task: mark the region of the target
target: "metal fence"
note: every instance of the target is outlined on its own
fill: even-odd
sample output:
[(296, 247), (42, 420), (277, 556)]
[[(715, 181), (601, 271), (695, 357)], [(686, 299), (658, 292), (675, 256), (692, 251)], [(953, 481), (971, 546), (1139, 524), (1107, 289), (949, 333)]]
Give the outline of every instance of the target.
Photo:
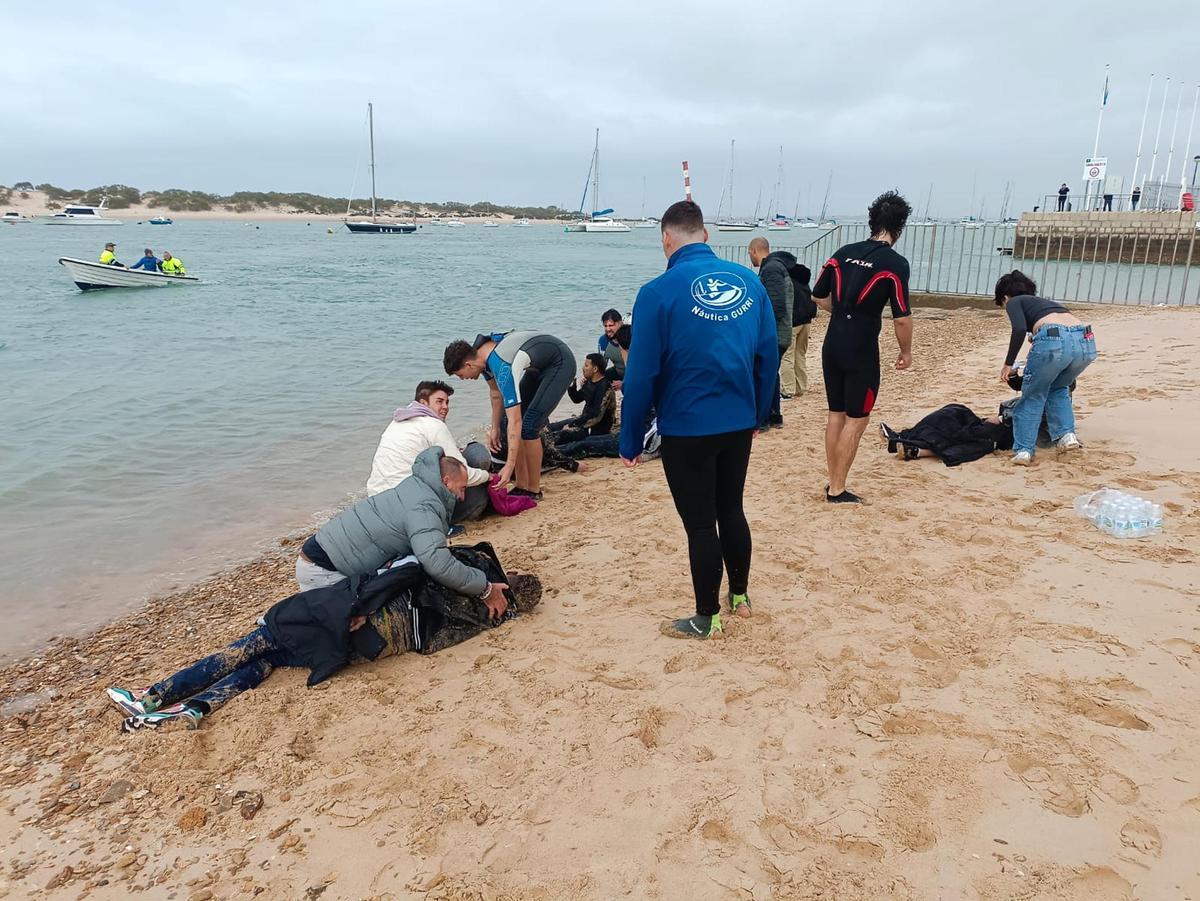
[[(1129, 238), (1121, 235), (1087, 238), (1085, 248), (1063, 247), (1066, 258), (1051, 252), (1051, 240), (1043, 241), (1039, 254), (1022, 257), (1013, 255), (1016, 224), (910, 224), (895, 247), (910, 263), (910, 289), (914, 292), (992, 297), (997, 278), (1017, 267), (1036, 281), (1041, 295), (1065, 302), (1143, 305), (1147, 304), (1200, 305), (1200, 270), (1200, 240), (1200, 230), (1189, 235), (1179, 231), (1172, 240), (1163, 241), (1147, 262), (1130, 263)], [(867, 224), (845, 224), (820, 233), (807, 243), (796, 245), (772, 244), (772, 250), (790, 250), (815, 275), (838, 247), (869, 238)], [(721, 257), (750, 266), (747, 247), (745, 243), (734, 245), (714, 245), (714, 251)], [(1060, 244), (1077, 241), (1076, 237), (1064, 234), (1051, 237)], [(804, 239), (808, 230), (794, 229), (787, 236)]]

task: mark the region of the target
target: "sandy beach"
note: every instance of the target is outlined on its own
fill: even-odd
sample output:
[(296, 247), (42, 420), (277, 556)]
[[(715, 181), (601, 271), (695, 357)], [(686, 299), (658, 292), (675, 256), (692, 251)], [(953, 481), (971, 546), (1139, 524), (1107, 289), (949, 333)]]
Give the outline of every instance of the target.
[[(732, 620), (722, 641), (684, 643), (659, 634), (659, 622), (692, 606), (683, 535), (658, 463), (632, 470), (601, 460), (583, 475), (552, 474), (539, 510), (473, 526), (463, 541), (491, 540), (510, 569), (539, 574), (547, 590), (539, 611), (449, 651), (352, 668), (312, 691), (299, 670), (284, 670), (206, 719), (198, 731), (124, 735), (102, 689), (113, 684), (141, 686), (245, 633), (269, 605), (292, 591), (293, 537), (263, 559), (166, 598), (83, 639), (65, 638), (0, 673), (0, 898), (533, 899), (1200, 899), (1200, 728), (1195, 715), (1200, 689), (1200, 376), (1200, 313), (1193, 309), (1089, 309), (1101, 353), (1075, 395), (1085, 453), (1061, 461), (1044, 451), (1030, 470), (1011, 467), (1003, 453), (957, 468), (887, 456), (869, 429), (849, 484), (871, 502), (858, 510), (824, 504), (819, 323), (810, 352), (811, 394), (785, 403), (785, 427), (756, 439), (746, 501), (754, 535), (753, 620)], [(1007, 394), (996, 381), (1009, 331), (1000, 311), (917, 309), (914, 370), (885, 373), (876, 418), (900, 429), (949, 401), (990, 412)], [(1158, 499), (1167, 509), (1164, 534), (1122, 543), (1073, 515), (1072, 498), (1107, 485)], [(884, 360), (895, 357), (885, 323)]]

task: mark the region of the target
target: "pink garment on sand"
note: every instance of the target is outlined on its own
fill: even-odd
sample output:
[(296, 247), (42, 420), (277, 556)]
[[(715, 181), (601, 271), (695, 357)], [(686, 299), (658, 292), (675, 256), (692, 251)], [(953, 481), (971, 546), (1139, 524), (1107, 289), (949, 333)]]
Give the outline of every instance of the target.
[(499, 473), (492, 476), (488, 486), (488, 494), (493, 509), (502, 516), (514, 516), (525, 510), (534, 508), (538, 505), (534, 498), (525, 496), (514, 496), (509, 494), (508, 490), (499, 484)]

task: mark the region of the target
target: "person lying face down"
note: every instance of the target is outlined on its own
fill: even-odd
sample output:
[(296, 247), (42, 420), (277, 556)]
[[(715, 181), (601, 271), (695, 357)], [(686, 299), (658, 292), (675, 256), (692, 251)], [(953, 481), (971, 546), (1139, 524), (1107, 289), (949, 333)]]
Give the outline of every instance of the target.
[(542, 588), (537, 576), (504, 573), (490, 545), (483, 544), (452, 550), (465, 564), (481, 568), (506, 585), (507, 606), (497, 617), (480, 600), (449, 590), (428, 577), (414, 557), (400, 561), (368, 579), (357, 577), (333, 585), (300, 592), (274, 605), (252, 630), (226, 647), (142, 689), (108, 688), (106, 695), (125, 714), (121, 730), (128, 732), (159, 726), (197, 728), (202, 719), (239, 694), (260, 686), (276, 667), (310, 667), (309, 686), (316, 684), (346, 665), (414, 651), (429, 654), (461, 642), (530, 611), (540, 603)]

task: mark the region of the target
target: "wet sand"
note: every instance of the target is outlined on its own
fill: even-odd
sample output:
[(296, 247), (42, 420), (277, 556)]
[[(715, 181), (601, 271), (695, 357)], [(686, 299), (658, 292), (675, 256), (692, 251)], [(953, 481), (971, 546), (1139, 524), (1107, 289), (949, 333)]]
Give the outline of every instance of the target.
[[(1199, 898), (1200, 776), (1196, 699), (1200, 694), (1200, 459), (1199, 315), (1195, 310), (1104, 310), (1091, 312), (1101, 353), (1075, 395), (1085, 453), (1062, 461), (1044, 451), (1030, 470), (1012, 468), (1001, 454), (958, 468), (889, 458), (868, 433), (849, 485), (872, 503), (858, 510), (824, 504), (819, 329), (809, 356), (813, 393), (785, 404), (786, 427), (757, 439), (746, 496), (755, 542), (752, 621), (731, 620), (723, 641), (683, 642), (659, 635), (658, 623), (691, 607), (684, 538), (657, 463), (627, 473), (617, 461), (601, 461), (584, 475), (552, 474), (540, 510), (475, 526), (466, 539), (493, 541), (509, 568), (538, 573), (547, 589), (539, 612), (433, 657), (410, 656), (348, 670), (318, 690), (306, 690), (302, 671), (281, 671), (189, 732), (123, 735), (102, 691), (108, 684), (142, 685), (246, 632), (267, 605), (290, 592), (294, 538), (260, 560), (152, 604), (86, 638), (56, 640), (46, 652), (0, 671), (0, 898), (328, 898), (1066, 899)], [(1008, 334), (998, 311), (918, 311), (915, 370), (885, 373), (876, 420), (900, 428), (948, 401), (987, 411), (1006, 396), (996, 381)], [(1160, 500), (1167, 510), (1164, 535), (1120, 543), (1073, 516), (1071, 498), (1107, 484)], [(895, 356), (885, 323), (884, 360)]]

